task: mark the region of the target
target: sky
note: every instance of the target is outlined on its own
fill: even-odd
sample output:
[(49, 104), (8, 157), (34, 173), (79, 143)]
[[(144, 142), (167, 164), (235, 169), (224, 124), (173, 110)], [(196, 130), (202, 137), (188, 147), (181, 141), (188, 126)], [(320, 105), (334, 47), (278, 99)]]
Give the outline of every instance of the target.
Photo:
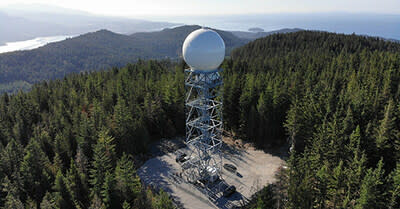
[(4, 7), (11, 4), (46, 4), (85, 11), (95, 14), (132, 17), (147, 16), (166, 16), (197, 15), (219, 15), (252, 14), (285, 13), (316, 13), (337, 12), (360, 13), (399, 14), (400, 14), (400, 0), (0, 0), (0, 7)]

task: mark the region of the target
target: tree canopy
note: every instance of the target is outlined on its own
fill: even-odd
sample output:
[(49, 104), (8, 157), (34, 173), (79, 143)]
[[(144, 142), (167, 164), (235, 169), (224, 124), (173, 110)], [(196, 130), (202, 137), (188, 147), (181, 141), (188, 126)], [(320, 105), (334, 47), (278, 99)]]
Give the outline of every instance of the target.
[[(399, 208), (400, 201), (400, 45), (376, 38), (320, 32), (303, 31), (294, 33), (272, 35), (252, 42), (232, 52), (232, 56), (223, 63), (223, 116), (225, 129), (263, 148), (290, 144), (290, 157), (287, 162), (289, 167), (279, 171), (276, 184), (267, 187), (257, 194), (249, 204), (250, 208)], [(59, 80), (47, 81), (34, 85), (29, 92), (19, 92), (12, 95), (2, 94), (0, 100), (0, 208), (172, 208), (173, 204), (167, 193), (148, 190), (141, 183), (135, 171), (137, 159), (147, 152), (150, 143), (158, 139), (184, 135), (185, 128), (184, 97), (184, 64), (167, 61), (140, 61), (136, 63), (99, 72), (73, 74)]]

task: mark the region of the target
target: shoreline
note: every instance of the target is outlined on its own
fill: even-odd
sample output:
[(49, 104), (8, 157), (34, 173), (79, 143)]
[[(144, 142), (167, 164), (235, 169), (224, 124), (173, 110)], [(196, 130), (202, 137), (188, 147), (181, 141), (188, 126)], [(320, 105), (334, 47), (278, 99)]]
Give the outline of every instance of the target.
[(76, 37), (78, 35), (58, 35), (54, 36), (48, 36), (38, 37), (26, 40), (21, 41), (1, 42), (0, 43), (0, 54), (3, 53), (18, 51), (35, 49), (48, 44), (50, 43), (62, 41), (67, 39), (68, 38)]

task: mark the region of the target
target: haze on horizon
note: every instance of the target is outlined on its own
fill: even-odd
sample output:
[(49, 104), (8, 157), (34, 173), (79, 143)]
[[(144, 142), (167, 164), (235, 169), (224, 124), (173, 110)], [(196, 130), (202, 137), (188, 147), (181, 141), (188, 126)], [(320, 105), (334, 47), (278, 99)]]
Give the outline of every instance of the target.
[(99, 15), (106, 15), (130, 17), (164, 16), (201, 15), (228, 15), (288, 13), (334, 13), (338, 12), (353, 13), (368, 13), (391, 14), (400, 14), (400, 1), (396, 0), (382, 0), (377, 3), (376, 0), (328, 0), (323, 1), (307, 0), (285, 0), (281, 1), (267, 0), (248, 0), (245, 2), (241, 0), (188, 0), (154, 0), (150, 1), (136, 0), (118, 0), (108, 1), (86, 0), (71, 0), (67, 1), (59, 0), (2, 0), (0, 3), (0, 8), (14, 7), (19, 7), (22, 9), (29, 9), (31, 5), (34, 10), (36, 4), (48, 5), (77, 10)]
[[(381, 0), (378, 5), (374, 0), (330, 0), (322, 1), (304, 0), (300, 1), (292, 0), (275, 1), (267, 0), (249, 0), (245, 2), (241, 0), (191, 0), (187, 1), (181, 0), (154, 0), (150, 1), (126, 0), (103, 1), (87, 0), (71, 0), (67, 1), (55, 0), (1, 0), (0, 5), (0, 26), (5, 30), (0, 30), (0, 51), (6, 51), (30, 48), (27, 44), (31, 43), (35, 46), (39, 46), (37, 42), (44, 44), (49, 40), (58, 40), (57, 37), (77, 35), (104, 29), (123, 34), (132, 34), (136, 32), (156, 31), (164, 28), (182, 25), (198, 25), (230, 31), (246, 31), (250, 28), (260, 28), (266, 31), (272, 31), (287, 28), (299, 28), (307, 30), (317, 30), (349, 34), (354, 33), (360, 35), (376, 36), (400, 41), (400, 0)], [(17, 45), (22, 47), (16, 49)]]

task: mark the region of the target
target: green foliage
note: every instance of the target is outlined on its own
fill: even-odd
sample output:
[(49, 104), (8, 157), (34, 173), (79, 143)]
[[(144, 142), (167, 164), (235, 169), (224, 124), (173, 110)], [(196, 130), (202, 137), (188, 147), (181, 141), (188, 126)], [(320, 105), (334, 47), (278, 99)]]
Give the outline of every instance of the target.
[(399, 208), (400, 206), (400, 163), (398, 163), (396, 168), (391, 175), (392, 181), (391, 179), (392, 185), (389, 190), (390, 196), (390, 203), (389, 207), (390, 209)]
[(383, 175), (384, 171), (382, 169), (383, 165), (382, 160), (378, 162), (378, 166), (375, 170), (369, 169), (367, 172), (362, 182), (360, 190), (360, 196), (358, 200), (355, 208), (359, 209), (376, 208), (383, 208), (386, 203), (382, 201), (383, 192), (382, 188), (380, 188), (384, 182), (383, 181)]
[(104, 196), (108, 195), (107, 190), (110, 185), (112, 180), (110, 174), (112, 171), (115, 154), (115, 146), (113, 143), (114, 139), (110, 136), (108, 134), (106, 131), (102, 131), (99, 135), (98, 143), (94, 147), (94, 153), (93, 160), (90, 172), (90, 183), (92, 187), (92, 196), (96, 195), (99, 196), (103, 196), (102, 193), (103, 189), (106, 190)]
[(87, 207), (88, 201), (89, 203), (87, 191), (88, 191), (88, 186), (86, 180), (86, 174), (78, 169), (74, 160), (71, 159), (70, 168), (67, 172), (66, 177), (67, 186), (71, 196), (71, 200), (74, 204), (76, 208), (83, 208)]
[(158, 195), (156, 195), (153, 201), (152, 206), (153, 208), (158, 209), (173, 209), (175, 208), (173, 204), (171, 199), (170, 199), (168, 194), (161, 189)]
[[(287, 190), (273, 193), (277, 196), (287, 192), (288, 198), (285, 208), (395, 208), (398, 204), (397, 192), (394, 185), (397, 165), (400, 159), (399, 113), (400, 97), (400, 44), (375, 38), (319, 32), (304, 31), (294, 33), (274, 35), (254, 41), (232, 52), (231, 57), (224, 64), (224, 114), (225, 128), (253, 142), (261, 148), (289, 143), (291, 156), (288, 162)], [(261, 205), (266, 203), (260, 200)]]
[(42, 201), (40, 205), (40, 208), (43, 209), (57, 209), (58, 207), (56, 206), (54, 194), (50, 194), (52, 193), (47, 192)]
[(400, 138), (399, 132), (396, 128), (396, 119), (394, 115), (394, 107), (393, 100), (389, 100), (388, 104), (386, 105), (384, 113), (384, 117), (379, 122), (379, 126), (377, 127), (375, 136), (376, 140), (377, 154), (383, 157), (385, 162), (391, 165), (395, 164), (396, 160), (396, 155), (392, 155), (395, 153), (395, 141)]
[(24, 153), (22, 145), (13, 139), (12, 139), (2, 151), (1, 149), (0, 156), (0, 160), (1, 158), (0, 165), (0, 173), (9, 177), (14, 176), (16, 176), (19, 172), (19, 168), (24, 157)]
[(135, 199), (138, 199), (141, 194), (141, 183), (139, 178), (136, 174), (132, 158), (125, 154), (121, 157), (121, 158), (117, 163), (117, 165), (115, 171), (116, 186), (116, 190), (121, 198), (120, 202), (124, 202), (131, 203), (135, 201)]
[(144, 193), (133, 162), (136, 156), (147, 152), (147, 146), (154, 140), (183, 134), (184, 130), (182, 126), (184, 122), (183, 101), (184, 88), (181, 84), (183, 80), (183, 69), (168, 61), (159, 62), (153, 61), (139, 63), (119, 69), (115, 68), (107, 72), (88, 73), (68, 76), (63, 81), (57, 80), (35, 85), (30, 92), (11, 95), (4, 94), (0, 96), (0, 180), (0, 207), (22, 203), (23, 207), (64, 208), (122, 208), (125, 201), (132, 208), (149, 208), (148, 197)]
[[(288, 34), (276, 34), (253, 42), (232, 52), (232, 57), (224, 62), (223, 115), (225, 128), (263, 148), (291, 143), (290, 158), (287, 163), (288, 169), (272, 189), (267, 189), (251, 202), (252, 208), (398, 208), (399, 204), (400, 110), (400, 45), (380, 39), (349, 35), (305, 31)], [(184, 135), (183, 62), (178, 65), (169, 61), (140, 61), (122, 68), (68, 76), (61, 80), (44, 82), (33, 86), (29, 93), (20, 92), (11, 96), (4, 93), (0, 98), (0, 154), (1, 206), (10, 205), (29, 207), (55, 207), (66, 204), (73, 208), (173, 208), (173, 204), (164, 191), (154, 195), (150, 190), (145, 191), (136, 175), (134, 161), (137, 156), (147, 152), (148, 145), (157, 138)]]
[(70, 194), (69, 189), (68, 189), (66, 184), (65, 179), (60, 170), (59, 170), (56, 176), (54, 188), (53, 188), (55, 192), (55, 203), (57, 207), (61, 209), (65, 209), (74, 208), (72, 200)]
[(51, 185), (51, 178), (50, 173), (48, 168), (50, 163), (47, 157), (44, 153), (39, 145), (35, 140), (31, 140), (29, 144), (25, 147), (25, 155), (20, 167), (20, 171), (24, 182), (24, 190), (26, 193), (26, 195), (32, 195), (33, 200), (35, 201), (38, 206), (41, 203), (42, 199), (45, 194), (49, 189)]
[(89, 209), (106, 209), (107, 207), (105, 205), (97, 195), (93, 195), (95, 196), (93, 198), (90, 206)]
[(24, 205), (20, 199), (20, 194), (18, 190), (18, 187), (15, 187), (11, 181), (6, 177), (3, 184), (3, 192), (7, 192), (7, 194), (4, 201), (4, 208), (8, 208), (23, 209), (24, 207)]
[(277, 202), (274, 191), (275, 187), (274, 185), (269, 185), (265, 187), (260, 191), (253, 196), (253, 200), (251, 201), (249, 205), (246, 206), (246, 208), (253, 209), (262, 209), (277, 208)]
[(115, 180), (113, 174), (107, 171), (104, 178), (104, 182), (101, 189), (102, 189), (101, 192), (100, 192), (103, 199), (103, 201), (107, 207), (108, 208), (113, 208), (113, 205), (115, 205), (113, 201), (113, 200), (117, 199), (114, 196), (114, 188)]

